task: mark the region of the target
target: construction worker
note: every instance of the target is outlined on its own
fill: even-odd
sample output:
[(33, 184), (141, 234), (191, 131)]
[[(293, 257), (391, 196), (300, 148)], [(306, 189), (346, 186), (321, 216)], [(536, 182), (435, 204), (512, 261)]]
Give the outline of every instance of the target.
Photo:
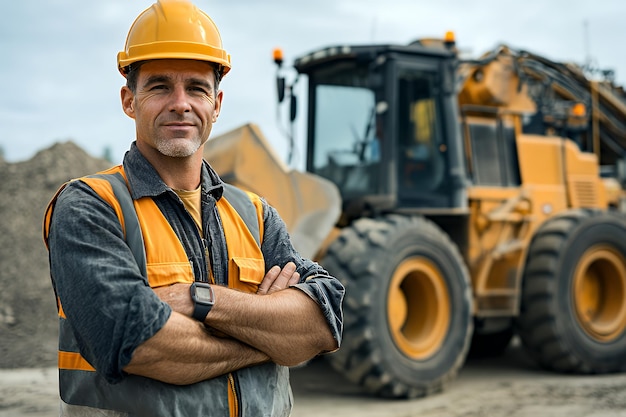
[(99, 174), (66, 183), (47, 208), (43, 235), (49, 250), (51, 275), (59, 309), (59, 373), (62, 416), (289, 416), (293, 404), (288, 369), (321, 353), (336, 350), (341, 342), (343, 286), (314, 262), (301, 258), (291, 245), (286, 228), (276, 211), (259, 197), (225, 184), (202, 157), (204, 145), (220, 112), (223, 94), (218, 82), (231, 69), (230, 56), (224, 51), (217, 27), (205, 13), (186, 0), (160, 0), (138, 16), (128, 34), (125, 49), (118, 54), (118, 68), (127, 81), (121, 92), (123, 111), (136, 122), (136, 137), (121, 165)]

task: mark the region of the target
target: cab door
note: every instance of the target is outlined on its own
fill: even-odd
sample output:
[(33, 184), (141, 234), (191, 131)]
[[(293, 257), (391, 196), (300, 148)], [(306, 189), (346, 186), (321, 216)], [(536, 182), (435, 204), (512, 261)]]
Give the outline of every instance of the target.
[[(394, 78), (395, 136), (394, 155), (397, 161), (396, 182), (399, 207), (444, 208), (464, 206), (463, 178), (453, 178), (450, 172), (465, 173), (464, 168), (454, 170), (450, 169), (462, 163), (462, 145), (453, 80), (453, 70), (447, 69), (445, 61), (440, 58), (424, 56), (414, 60), (400, 59), (395, 60)], [(463, 196), (458, 198), (459, 190)]]

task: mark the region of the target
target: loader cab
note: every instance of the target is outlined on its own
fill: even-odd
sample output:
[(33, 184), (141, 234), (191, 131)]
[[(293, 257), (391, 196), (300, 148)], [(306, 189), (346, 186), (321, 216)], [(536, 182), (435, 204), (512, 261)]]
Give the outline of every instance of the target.
[(366, 46), (327, 48), (296, 60), (295, 66), (299, 73), (308, 75), (307, 170), (331, 181), (339, 187), (344, 203), (344, 215), (353, 218), (390, 211), (446, 211), (462, 209), (466, 206), (465, 187), (465, 170), (463, 166), (461, 133), (457, 116), (455, 84), (456, 56), (452, 51), (441, 48), (428, 48), (418, 45), (402, 46)]

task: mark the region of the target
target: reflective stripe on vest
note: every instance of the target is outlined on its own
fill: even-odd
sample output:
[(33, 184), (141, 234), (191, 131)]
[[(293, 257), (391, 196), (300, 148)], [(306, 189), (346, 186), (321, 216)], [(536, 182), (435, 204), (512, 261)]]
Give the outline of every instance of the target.
[[(131, 375), (118, 384), (108, 384), (79, 353), (74, 337), (59, 301), (59, 365), (61, 397), (66, 403), (106, 409), (122, 405), (124, 411), (146, 415), (155, 415), (166, 410), (174, 415), (195, 415), (203, 406), (198, 403), (198, 398), (204, 398), (202, 404), (212, 404), (210, 411), (215, 414), (224, 405), (232, 413), (238, 406), (229, 405), (233, 400), (233, 394), (228, 388), (232, 383), (227, 376), (212, 379), (191, 386), (174, 386), (150, 379)], [(125, 237), (139, 266), (152, 288), (180, 282), (189, 283), (194, 281), (193, 271), (184, 249), (176, 234), (152, 199), (148, 197), (133, 201), (129, 193), (122, 168), (118, 166), (98, 174), (79, 179), (89, 186), (113, 208), (125, 233)], [(223, 197), (216, 204), (224, 230), (229, 259), (228, 272), (229, 287), (255, 293), (264, 276), (264, 260), (261, 250), (263, 213), (262, 204), (258, 196), (226, 186)], [(45, 216), (44, 237), (46, 242), (54, 203), (61, 189), (49, 205)], [(161, 397), (162, 401), (154, 402), (153, 394)], [(176, 405), (173, 411), (165, 404)]]

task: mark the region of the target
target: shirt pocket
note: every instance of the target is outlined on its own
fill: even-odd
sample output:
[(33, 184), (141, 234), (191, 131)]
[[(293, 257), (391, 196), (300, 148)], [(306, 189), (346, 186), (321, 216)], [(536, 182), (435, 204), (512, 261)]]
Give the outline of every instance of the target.
[(248, 292), (256, 292), (265, 275), (265, 265), (263, 259), (237, 257), (233, 257), (231, 260), (229, 281), (234, 284), (234, 288)]
[(164, 263), (151, 263), (147, 264), (147, 272), (149, 284), (153, 288), (171, 285), (177, 283), (192, 283), (194, 279), (193, 271), (190, 262), (168, 262)]

